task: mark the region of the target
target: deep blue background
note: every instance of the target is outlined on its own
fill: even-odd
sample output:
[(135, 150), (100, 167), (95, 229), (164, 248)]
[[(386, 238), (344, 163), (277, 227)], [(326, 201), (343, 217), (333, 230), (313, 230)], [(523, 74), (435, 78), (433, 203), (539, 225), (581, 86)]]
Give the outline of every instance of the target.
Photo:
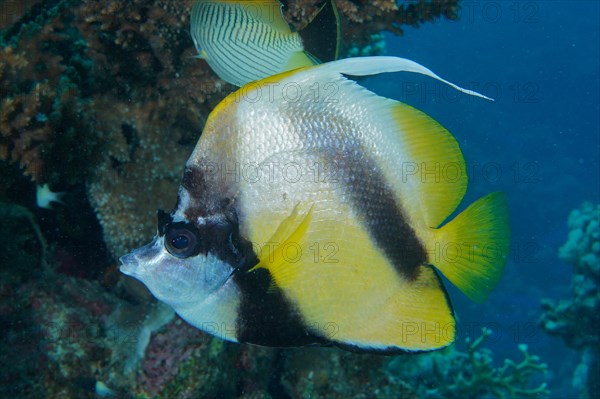
[(441, 21), (415, 29), (409, 28), (402, 37), (386, 36), (387, 54), (408, 58), (418, 62), (445, 78), (464, 87), (472, 88), (497, 99), (490, 102), (462, 95), (432, 80), (406, 73), (370, 78), (365, 84), (382, 95), (404, 101), (428, 113), (451, 131), (461, 144), (470, 171), (470, 187), (461, 209), (485, 193), (500, 190), (507, 192), (510, 206), (512, 234), (512, 255), (501, 283), (485, 304), (474, 304), (453, 288), (450, 292), (462, 327), (462, 336), (477, 335), (482, 326), (489, 326), (495, 332), (488, 345), (497, 353), (498, 362), (507, 356), (518, 358), (517, 343), (524, 343), (550, 365), (552, 398), (576, 396), (569, 383), (579, 355), (565, 347), (560, 339), (548, 336), (536, 326), (541, 313), (540, 302), (542, 298), (565, 298), (570, 296), (571, 267), (558, 260), (558, 249), (566, 240), (568, 214), (585, 201), (599, 202), (600, 194), (600, 79), (600, 1), (472, 1), (464, 0), (459, 21)]

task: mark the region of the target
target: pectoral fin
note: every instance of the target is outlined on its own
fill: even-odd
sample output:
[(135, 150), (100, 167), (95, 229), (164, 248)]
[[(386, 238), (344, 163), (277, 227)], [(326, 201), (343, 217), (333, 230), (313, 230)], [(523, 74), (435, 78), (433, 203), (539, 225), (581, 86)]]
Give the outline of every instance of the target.
[(294, 284), (296, 276), (294, 271), (299, 265), (297, 253), (290, 255), (288, 251), (298, 251), (304, 242), (304, 236), (308, 228), (313, 211), (313, 207), (303, 214), (300, 212), (301, 204), (299, 203), (294, 208), (291, 215), (286, 218), (280, 225), (267, 244), (261, 251), (259, 255), (259, 262), (251, 271), (261, 268), (267, 269), (273, 278), (272, 284), (280, 288)]

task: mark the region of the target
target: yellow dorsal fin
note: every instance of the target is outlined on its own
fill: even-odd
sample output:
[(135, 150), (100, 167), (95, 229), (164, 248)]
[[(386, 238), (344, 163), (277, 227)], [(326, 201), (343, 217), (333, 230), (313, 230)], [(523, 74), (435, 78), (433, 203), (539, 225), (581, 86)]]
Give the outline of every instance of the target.
[(431, 229), (432, 233), (426, 243), (430, 262), (435, 266), (455, 285), (470, 298), (478, 302), (484, 301), (496, 285), (500, 278), (508, 256), (510, 239), (507, 202), (503, 193), (496, 192), (487, 195), (474, 202), (464, 211), (439, 229)]
[[(393, 117), (397, 123), (396, 131), (407, 154), (407, 161), (402, 164), (402, 170), (396, 172), (402, 174), (402, 184), (397, 184), (398, 194), (403, 200), (403, 204), (409, 211), (411, 218), (420, 221), (424, 221), (427, 227), (438, 227), (456, 208), (461, 201), (466, 191), (468, 180), (464, 158), (457, 142), (447, 130), (432, 118), (417, 109), (402, 103), (394, 102), (392, 108)], [(406, 198), (407, 186), (411, 188), (410, 192), (415, 198)]]

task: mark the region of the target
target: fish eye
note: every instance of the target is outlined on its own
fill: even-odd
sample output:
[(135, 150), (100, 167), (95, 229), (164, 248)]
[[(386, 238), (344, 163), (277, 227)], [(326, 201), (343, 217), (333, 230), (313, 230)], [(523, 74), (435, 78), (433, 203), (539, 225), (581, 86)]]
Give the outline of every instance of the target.
[(166, 233), (165, 238), (165, 246), (168, 252), (172, 255), (179, 258), (187, 258), (194, 255), (197, 255), (199, 252), (201, 241), (197, 233), (193, 227), (175, 224), (171, 226)]

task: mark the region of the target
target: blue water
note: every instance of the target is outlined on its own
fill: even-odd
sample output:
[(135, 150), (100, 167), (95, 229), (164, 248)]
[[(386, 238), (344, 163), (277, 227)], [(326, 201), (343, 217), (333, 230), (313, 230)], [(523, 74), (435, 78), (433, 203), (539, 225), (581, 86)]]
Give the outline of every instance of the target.
[(600, 148), (600, 39), (600, 1), (479, 2), (464, 0), (459, 21), (442, 21), (406, 31), (403, 37), (387, 36), (388, 54), (406, 57), (427, 66), (442, 77), (495, 98), (494, 103), (462, 95), (429, 79), (407, 75), (394, 79), (398, 84), (383, 76), (373, 78), (367, 83), (380, 94), (407, 102), (431, 115), (450, 130), (459, 140), (469, 167), (470, 183), (464, 206), (485, 193), (498, 190), (505, 191), (509, 198), (512, 233), (512, 255), (500, 285), (485, 304), (474, 304), (456, 291), (451, 292), (464, 335), (476, 334), (481, 326), (489, 326), (495, 333), (489, 345), (499, 353), (519, 357), (515, 346), (523, 341), (551, 367), (552, 397), (570, 397), (575, 395), (569, 383), (572, 370), (563, 366), (576, 356), (557, 338), (549, 337), (537, 327), (541, 298), (568, 298), (571, 267), (558, 260), (557, 250), (566, 241), (568, 213), (585, 201), (599, 202), (600, 194), (599, 160)]

